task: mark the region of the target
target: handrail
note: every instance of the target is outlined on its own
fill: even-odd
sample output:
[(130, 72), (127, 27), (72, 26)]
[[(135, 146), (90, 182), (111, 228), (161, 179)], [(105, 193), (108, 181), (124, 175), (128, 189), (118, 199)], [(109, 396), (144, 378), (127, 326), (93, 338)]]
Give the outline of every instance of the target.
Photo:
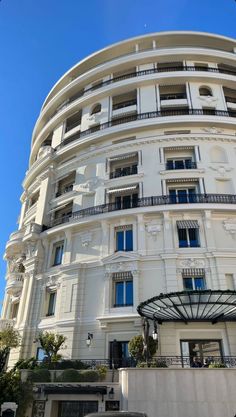
[[(71, 104), (74, 101), (80, 98), (88, 93), (95, 91), (101, 88), (114, 83), (128, 79), (142, 76), (156, 74), (166, 72), (170, 72), (187, 71), (196, 72), (200, 71), (214, 73), (220, 73), (230, 75), (236, 75), (236, 68), (231, 70), (232, 69), (225, 69), (212, 67), (190, 66), (181, 66), (172, 66), (160, 68), (155, 68), (128, 73), (96, 84), (93, 86), (86, 89), (82, 89), (68, 99), (67, 105)], [(54, 112), (49, 119), (49, 120), (57, 114), (60, 110), (60, 108)], [(64, 109), (66, 105), (62, 107)]]
[(91, 207), (79, 210), (68, 215), (60, 218), (55, 219), (48, 224), (49, 225), (43, 227), (44, 230), (54, 227), (58, 225), (66, 223), (70, 221), (70, 219), (75, 220), (90, 216), (107, 213), (115, 211), (138, 208), (163, 205), (182, 204), (236, 204), (236, 195), (228, 194), (187, 194), (189, 195), (177, 196), (171, 195), (155, 196), (138, 198), (138, 199), (129, 204), (125, 203), (109, 203)]
[(205, 115), (223, 117), (236, 117), (236, 110), (232, 110), (224, 111), (226, 110), (204, 109), (193, 109), (185, 107), (180, 108), (164, 109), (159, 111), (155, 111), (143, 113), (136, 113), (113, 119), (109, 121), (80, 132), (78, 132), (78, 135), (66, 138), (54, 149), (57, 150), (79, 138), (92, 134), (98, 131), (104, 130), (111, 127), (122, 124), (127, 123), (134, 121), (156, 118), (174, 116), (188, 115), (195, 116), (200, 116)]

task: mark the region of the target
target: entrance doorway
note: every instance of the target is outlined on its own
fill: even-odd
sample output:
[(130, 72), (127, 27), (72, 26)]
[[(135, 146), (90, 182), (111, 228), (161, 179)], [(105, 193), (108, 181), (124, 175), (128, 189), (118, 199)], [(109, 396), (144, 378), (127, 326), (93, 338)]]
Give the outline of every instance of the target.
[(83, 417), (88, 414), (90, 413), (97, 412), (98, 410), (98, 401), (61, 401), (59, 402), (58, 413), (58, 417)]
[(204, 360), (213, 360), (215, 356), (217, 359), (222, 358), (222, 340), (180, 340), (181, 348), (181, 355), (183, 359), (189, 358), (189, 363), (191, 367), (193, 362), (193, 358), (196, 357), (201, 364), (204, 364)]
[(109, 359), (110, 357), (110, 368), (114, 368), (117, 369), (117, 368), (130, 366), (131, 357), (130, 356), (128, 350), (128, 341), (119, 341), (113, 340), (115, 341), (110, 342), (109, 353), (110, 351)]

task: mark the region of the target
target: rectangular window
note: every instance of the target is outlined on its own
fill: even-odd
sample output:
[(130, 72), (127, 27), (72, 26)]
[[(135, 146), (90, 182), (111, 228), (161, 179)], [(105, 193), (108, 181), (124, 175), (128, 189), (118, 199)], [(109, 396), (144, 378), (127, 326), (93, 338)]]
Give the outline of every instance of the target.
[(48, 301), (47, 316), (53, 316), (55, 313), (56, 297), (56, 292), (50, 292), (49, 294)]
[(179, 246), (180, 248), (187, 247), (198, 247), (200, 246), (199, 239), (199, 226), (197, 221), (177, 221), (177, 228), (178, 234)]
[(200, 276), (185, 276), (184, 274), (183, 279), (183, 289), (187, 291), (198, 290), (205, 290), (206, 288), (205, 277), (204, 275)]
[(133, 249), (133, 234), (132, 225), (127, 225), (129, 226), (123, 226), (115, 228), (116, 242), (116, 251), (132, 251)]
[(133, 305), (133, 280), (132, 275), (129, 271), (125, 273), (117, 273), (113, 275), (113, 286), (114, 302), (113, 300), (114, 307), (118, 307), (131, 306)]
[(63, 252), (64, 246), (64, 242), (58, 242), (60, 243), (56, 243), (53, 248), (53, 266), (60, 265), (62, 262)]

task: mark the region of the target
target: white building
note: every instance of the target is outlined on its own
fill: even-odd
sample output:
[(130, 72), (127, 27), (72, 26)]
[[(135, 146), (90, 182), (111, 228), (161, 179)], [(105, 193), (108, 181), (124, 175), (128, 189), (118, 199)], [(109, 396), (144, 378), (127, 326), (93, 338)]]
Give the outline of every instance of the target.
[[(36, 355), (39, 346), (32, 342), (41, 330), (53, 330), (65, 334), (67, 347), (63, 352), (64, 357), (78, 359), (111, 359), (113, 340), (117, 341), (120, 360), (127, 358), (127, 343), (133, 336), (141, 333), (141, 320), (136, 308), (140, 303), (154, 296), (187, 290), (234, 290), (236, 281), (236, 94), (236, 41), (222, 36), (190, 32), (163, 32), (138, 37), (110, 46), (84, 59), (63, 75), (47, 96), (33, 131), (29, 167), (23, 183), (22, 206), (18, 231), (11, 234), (6, 246), (6, 259), (8, 263), (5, 297), (1, 323), (13, 322), (24, 338), (24, 346), (11, 354), (10, 363), (18, 358)], [(194, 322), (168, 321), (159, 326), (159, 356), (191, 356), (195, 355), (236, 356), (236, 324), (224, 319), (213, 324), (211, 320)], [(89, 334), (91, 341), (90, 348), (86, 342)]]

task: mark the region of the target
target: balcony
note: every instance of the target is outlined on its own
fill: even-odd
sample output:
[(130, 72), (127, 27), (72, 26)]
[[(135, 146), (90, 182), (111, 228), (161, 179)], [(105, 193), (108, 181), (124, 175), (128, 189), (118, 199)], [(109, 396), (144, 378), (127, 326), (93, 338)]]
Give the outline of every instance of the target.
[(115, 104), (113, 104), (112, 112), (112, 116), (118, 116), (125, 113), (135, 112), (137, 109), (137, 100), (135, 99), (131, 99), (133, 100), (130, 100)]
[(9, 327), (13, 327), (15, 323), (15, 320), (13, 319), (2, 319), (4, 318), (0, 319), (0, 331), (5, 329)]
[(110, 179), (112, 179), (126, 176), (133, 175), (137, 174), (137, 165), (132, 165), (132, 166), (121, 168), (119, 168), (114, 171), (110, 173)]
[(63, 140), (61, 144), (56, 147), (55, 150), (59, 150), (64, 146), (74, 141), (97, 132), (116, 126), (127, 123), (149, 119), (160, 118), (165, 117), (188, 116), (204, 116), (206, 115), (220, 117), (236, 117), (236, 111), (232, 110), (224, 111), (226, 110), (204, 109), (193, 109), (185, 107), (179, 108), (167, 109), (163, 110), (143, 113), (128, 115), (118, 118), (116, 118), (110, 121), (88, 129), (77, 134), (76, 137), (72, 137)]
[(124, 203), (120, 202), (109, 203), (87, 208), (71, 213), (66, 216), (55, 219), (46, 226), (44, 226), (44, 230), (54, 227), (61, 224), (69, 222), (70, 220), (75, 221), (90, 216), (102, 214), (106, 214), (114, 211), (130, 209), (135, 208), (140, 208), (158, 206), (162, 205), (183, 204), (236, 204), (236, 195), (228, 194), (191, 194), (184, 196), (174, 196), (170, 195), (158, 196), (145, 197), (132, 200), (129, 205), (126, 200)]
[(6, 292), (10, 295), (16, 296), (16, 295), (20, 293), (23, 287), (24, 275), (26, 274), (22, 273), (10, 273), (8, 276), (6, 287)]
[(193, 169), (197, 169), (197, 163), (190, 160), (179, 160), (181, 161), (176, 160), (166, 161), (166, 170), (179, 170), (186, 169), (184, 170)]
[(56, 198), (62, 195), (70, 192), (73, 191), (73, 184), (69, 185), (64, 188), (60, 190), (56, 193)]

